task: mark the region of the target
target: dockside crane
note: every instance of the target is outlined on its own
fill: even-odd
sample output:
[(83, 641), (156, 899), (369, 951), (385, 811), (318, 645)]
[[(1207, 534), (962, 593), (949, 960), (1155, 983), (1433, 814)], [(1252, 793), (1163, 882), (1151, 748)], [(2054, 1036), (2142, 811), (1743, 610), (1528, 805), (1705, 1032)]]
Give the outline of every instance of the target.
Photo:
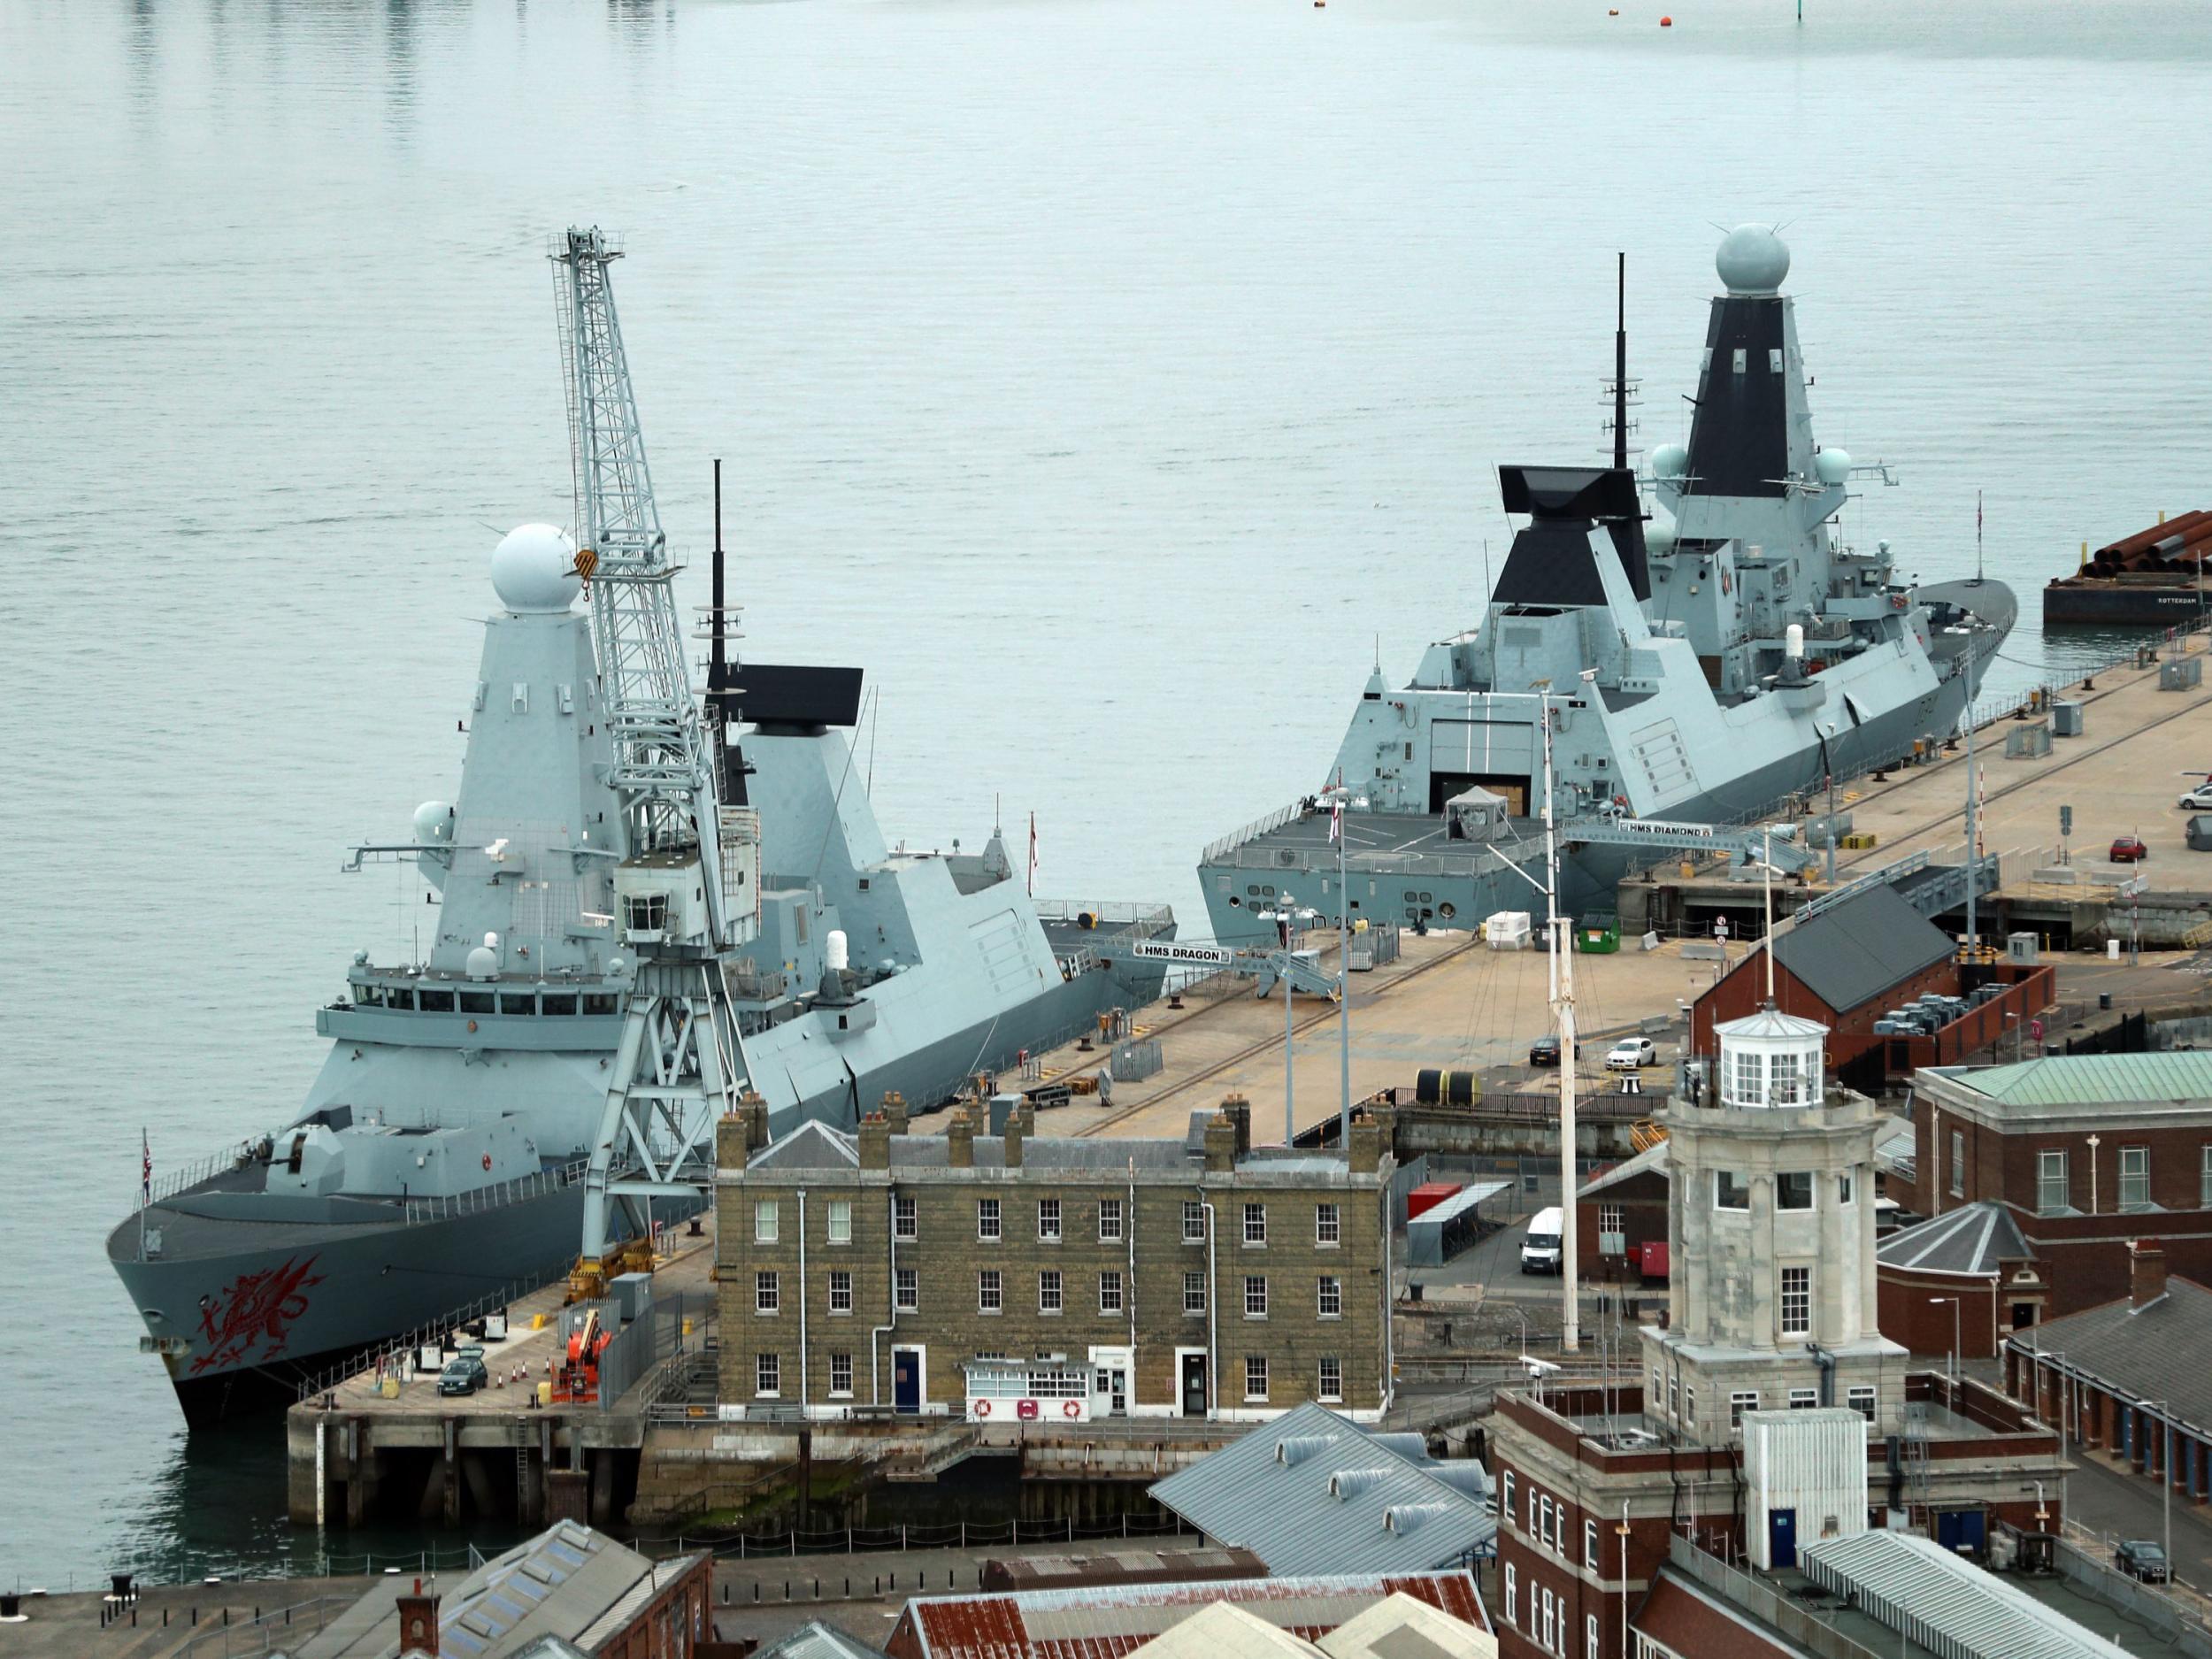
[(614, 880), (617, 929), (630, 956), (625, 1023), (585, 1180), (581, 1253), (588, 1263), (603, 1256), (617, 1203), (641, 1231), (651, 1197), (703, 1198), (712, 1189), (714, 1122), (734, 1105), (749, 1075), (726, 976), (726, 952), (751, 941), (760, 861), (757, 814), (718, 804), (712, 742), (689, 682), (671, 562), (657, 512), (609, 273), (618, 254), (597, 227), (569, 230), (553, 256), (572, 447), (580, 501), (578, 567), (589, 595), (602, 711), (614, 746), (611, 783), (621, 803), (625, 836)]

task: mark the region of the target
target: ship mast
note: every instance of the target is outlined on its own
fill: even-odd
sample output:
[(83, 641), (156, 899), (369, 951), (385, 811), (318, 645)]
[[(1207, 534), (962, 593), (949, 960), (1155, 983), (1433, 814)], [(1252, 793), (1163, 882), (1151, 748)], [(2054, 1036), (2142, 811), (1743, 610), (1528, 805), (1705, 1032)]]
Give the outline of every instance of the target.
[(1547, 868), (1547, 928), (1549, 987), (1560, 1046), (1561, 1227), (1560, 1255), (1563, 1295), (1562, 1352), (1571, 1354), (1578, 1350), (1578, 1290), (1576, 1198), (1577, 1173), (1576, 1031), (1571, 948), (1558, 906), (1560, 872), (1554, 796), (1554, 749), (1549, 687), (1539, 693), (1544, 748), (1544, 820)]

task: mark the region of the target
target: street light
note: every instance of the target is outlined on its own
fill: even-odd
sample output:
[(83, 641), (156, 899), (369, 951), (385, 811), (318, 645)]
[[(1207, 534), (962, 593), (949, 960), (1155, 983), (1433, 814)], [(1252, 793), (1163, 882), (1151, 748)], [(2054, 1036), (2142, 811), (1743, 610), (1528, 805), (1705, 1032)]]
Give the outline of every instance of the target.
[(1958, 1374), (1958, 1366), (1962, 1346), (1961, 1298), (1955, 1296), (1947, 1297), (1932, 1297), (1928, 1299), (1932, 1305), (1939, 1305), (1947, 1302), (1954, 1307), (1955, 1328), (1951, 1358), (1950, 1375), (1955, 1383)]
[(2164, 1544), (2169, 1587), (2170, 1591), (2173, 1569), (2171, 1534), (2171, 1509), (2173, 1431), (2170, 1415), (2170, 1403), (2146, 1399), (2137, 1402), (2141, 1409), (2157, 1411), (2162, 1432), (2162, 1443), (2159, 1462), (2163, 1496), (2164, 1523)]
[(2092, 1167), (2091, 1173), (2092, 1177), (2090, 1194), (2092, 1216), (2098, 1215), (2097, 1149), (2101, 1144), (2101, 1137), (2093, 1133), (2086, 1137), (2085, 1143), (2090, 1152)]

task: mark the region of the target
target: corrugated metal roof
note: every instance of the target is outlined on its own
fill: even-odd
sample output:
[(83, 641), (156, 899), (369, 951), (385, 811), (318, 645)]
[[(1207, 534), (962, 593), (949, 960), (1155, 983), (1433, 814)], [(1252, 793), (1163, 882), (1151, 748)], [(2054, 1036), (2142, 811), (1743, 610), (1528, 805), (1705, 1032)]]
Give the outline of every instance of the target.
[(1818, 914), (1807, 922), (1773, 934), (1774, 958), (1832, 1010), (1841, 1013), (1862, 1006), (1950, 955), (1950, 937), (1915, 909), (1889, 884), (1881, 884)]
[[(1432, 1569), (1455, 1563), (1494, 1542), (1496, 1526), (1479, 1497), (1438, 1476), (1433, 1461), (1414, 1456), (1324, 1407), (1309, 1402), (1150, 1487), (1150, 1494), (1217, 1542), (1250, 1548), (1278, 1575), (1347, 1570), (1364, 1573)], [(1394, 1509), (1420, 1514), (1419, 1525), (1391, 1528), (1385, 1519)]]
[(1317, 1641), (1383, 1596), (1402, 1591), (1478, 1629), (1489, 1627), (1471, 1575), (1458, 1571), (1399, 1574), (1343, 1574), (1172, 1585), (1090, 1586), (1016, 1594), (914, 1598), (909, 1601), (887, 1646), (920, 1651), (927, 1659), (1119, 1659), (1182, 1620), (1193, 1609), (1217, 1602), (1233, 1602), (1307, 1641)]
[(1941, 1074), (1956, 1084), (2008, 1104), (2060, 1106), (2124, 1104), (2201, 1105), (2212, 1102), (2212, 1052), (2176, 1051), (2147, 1054), (2050, 1056), (2010, 1064), (1976, 1069), (1947, 1068)]
[(887, 1659), (882, 1651), (827, 1624), (818, 1620), (804, 1624), (756, 1651), (754, 1659)]
[(1879, 1264), (1916, 1271), (1993, 1276), (2001, 1260), (2028, 1258), (2035, 1255), (2004, 1205), (1981, 1200), (1897, 1232), (1877, 1246)]
[(2125, 1650), (1922, 1536), (1874, 1529), (1851, 1537), (1822, 1540), (1799, 1547), (1800, 1561), (1808, 1578), (1839, 1594), (1848, 1594), (1872, 1617), (1947, 1659), (2127, 1659)]
[(2085, 1371), (2125, 1396), (2163, 1402), (2183, 1424), (2212, 1428), (2212, 1291), (2193, 1281), (2169, 1274), (2164, 1295), (2137, 1310), (2128, 1298), (2044, 1322), (2014, 1336), (2016, 1346), (2061, 1358), (2068, 1367)]
[(1652, 1170), (1664, 1172), (1668, 1166), (1668, 1141), (1662, 1140), (1594, 1179), (1578, 1190), (1578, 1198), (1584, 1198)]
[(1449, 1197), (1433, 1205), (1410, 1220), (1409, 1226), (1437, 1226), (1512, 1188), (1512, 1181), (1500, 1180), (1469, 1184)]

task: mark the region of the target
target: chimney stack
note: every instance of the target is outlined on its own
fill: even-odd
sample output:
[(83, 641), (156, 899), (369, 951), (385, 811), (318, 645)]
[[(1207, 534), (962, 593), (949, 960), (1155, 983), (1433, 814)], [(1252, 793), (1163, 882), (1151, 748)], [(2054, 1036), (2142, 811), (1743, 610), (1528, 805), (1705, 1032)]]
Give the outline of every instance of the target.
[(2166, 1262), (2163, 1251), (2154, 1244), (2147, 1245), (2140, 1241), (2131, 1241), (2129, 1248), (2131, 1310), (2138, 1312), (2166, 1294)]
[(949, 1166), (954, 1168), (973, 1168), (972, 1147), (975, 1127), (974, 1118), (968, 1109), (963, 1108), (955, 1112), (948, 1125), (947, 1133)]
[(1235, 1130), (1235, 1152), (1240, 1158), (1251, 1152), (1251, 1109), (1248, 1099), (1240, 1093), (1232, 1093), (1224, 1098), (1221, 1110), (1233, 1124)]
[(441, 1598), (435, 1591), (425, 1595), (421, 1578), (413, 1579), (413, 1592), (396, 1598), (401, 1629), (400, 1652), (403, 1655), (418, 1651), (435, 1656), (440, 1653), (440, 1632), (438, 1615)]
[(890, 1134), (906, 1134), (909, 1131), (909, 1115), (907, 1104), (902, 1094), (896, 1091), (889, 1091), (883, 1095), (880, 1109), (888, 1125)]
[(867, 1115), (859, 1124), (857, 1135), (860, 1168), (864, 1170), (887, 1170), (889, 1165), (889, 1147), (890, 1127), (883, 1114), (879, 1111)]

